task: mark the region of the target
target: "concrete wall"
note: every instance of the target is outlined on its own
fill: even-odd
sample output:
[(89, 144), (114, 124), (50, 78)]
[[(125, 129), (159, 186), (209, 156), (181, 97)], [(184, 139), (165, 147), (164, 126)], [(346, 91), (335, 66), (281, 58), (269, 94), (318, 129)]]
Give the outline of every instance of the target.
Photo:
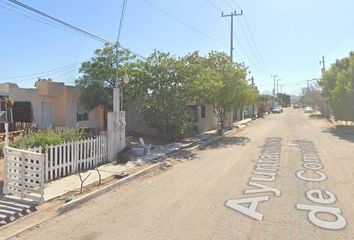
[(199, 121), (199, 131), (200, 133), (212, 130), (217, 129), (217, 116), (213, 106), (209, 105), (205, 105), (205, 117), (203, 118), (201, 113), (202, 109), (202, 108), (200, 105), (198, 108), (200, 112), (200, 114), (198, 114), (200, 118)]
[[(138, 112), (138, 108), (140, 103), (137, 101), (135, 101), (125, 104), (124, 108), (126, 111), (126, 124), (127, 122), (126, 128), (127, 132), (132, 131), (145, 135), (158, 135), (158, 130), (148, 127), (143, 118)], [(215, 112), (213, 106), (209, 105), (205, 105), (205, 118), (201, 118), (201, 106), (198, 106), (198, 119), (199, 125), (198, 129), (200, 133), (216, 129), (217, 127), (217, 117)]]
[(124, 107), (126, 114), (126, 131), (132, 131), (145, 135), (157, 135), (159, 134), (157, 130), (152, 128), (148, 127), (141, 114), (138, 113), (138, 108), (141, 103), (138, 102), (140, 101), (134, 101), (125, 104)]
[(79, 95), (77, 89), (73, 86), (65, 86), (64, 83), (40, 80), (35, 83), (35, 88), (31, 89), (27, 88), (19, 88), (17, 84), (7, 83), (0, 84), (0, 93), (6, 94), (16, 102), (26, 101), (31, 102), (33, 114), (33, 120), (39, 128), (45, 128), (49, 126), (61, 126), (74, 127), (78, 125), (86, 125), (89, 127), (104, 127), (103, 118), (104, 120), (103, 111), (98, 108), (89, 112), (89, 120), (82, 123), (77, 121), (77, 107), (79, 100)]

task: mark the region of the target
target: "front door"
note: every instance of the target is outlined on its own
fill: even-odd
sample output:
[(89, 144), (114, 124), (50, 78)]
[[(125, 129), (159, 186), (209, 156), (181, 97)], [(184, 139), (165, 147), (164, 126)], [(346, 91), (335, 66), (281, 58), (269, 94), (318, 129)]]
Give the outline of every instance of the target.
[(46, 128), (52, 125), (52, 107), (50, 103), (51, 102), (41, 102), (41, 128)]

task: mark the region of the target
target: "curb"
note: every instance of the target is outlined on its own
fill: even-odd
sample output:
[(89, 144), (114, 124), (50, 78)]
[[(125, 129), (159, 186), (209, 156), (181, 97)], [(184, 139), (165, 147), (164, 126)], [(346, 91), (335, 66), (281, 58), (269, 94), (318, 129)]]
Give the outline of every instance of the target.
[(166, 163), (163, 162), (159, 162), (143, 170), (132, 175), (122, 179), (118, 181), (104, 187), (88, 194), (63, 205), (62, 207), (58, 208), (57, 213), (62, 214), (68, 211), (73, 209), (78, 206), (89, 201), (90, 200), (95, 198), (118, 187), (133, 180), (137, 178), (153, 171), (161, 167)]
[[(159, 162), (141, 171), (120, 180), (104, 187), (88, 194), (72, 201), (64, 205), (57, 210), (59, 214), (62, 214), (73, 209), (74, 208), (84, 203), (116, 188), (137, 178), (155, 170), (162, 167), (165, 163), (163, 162)], [(173, 153), (179, 151), (179, 150), (188, 148), (193, 149), (197, 148), (201, 145), (203, 145), (203, 143), (199, 142), (195, 142), (167, 154), (165, 156)], [(218, 140), (222, 138), (224, 136), (214, 136), (207, 140), (208, 143), (213, 142)], [(224, 134), (228, 134), (238, 129), (236, 128), (237, 129), (232, 129), (224, 133)], [(247, 125), (253, 121), (251, 121), (244, 124)], [(195, 144), (197, 145), (193, 146), (191, 146)]]

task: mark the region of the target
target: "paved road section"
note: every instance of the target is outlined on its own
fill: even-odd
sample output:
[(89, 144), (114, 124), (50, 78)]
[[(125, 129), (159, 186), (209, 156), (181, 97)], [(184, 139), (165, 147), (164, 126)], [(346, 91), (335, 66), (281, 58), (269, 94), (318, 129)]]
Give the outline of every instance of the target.
[(112, 192), (106, 194), (72, 211), (41, 224), (36, 228), (23, 233), (13, 239), (133, 239), (155, 240), (222, 239), (301, 239), (306, 240), (321, 239), (354, 239), (354, 139), (350, 136), (329, 129), (330, 124), (323, 120), (310, 119), (303, 111), (295, 109), (287, 109), (283, 114), (273, 115), (264, 120), (257, 121), (242, 131), (204, 150), (196, 151), (193, 158), (174, 165), (169, 170), (161, 171), (139, 179)]

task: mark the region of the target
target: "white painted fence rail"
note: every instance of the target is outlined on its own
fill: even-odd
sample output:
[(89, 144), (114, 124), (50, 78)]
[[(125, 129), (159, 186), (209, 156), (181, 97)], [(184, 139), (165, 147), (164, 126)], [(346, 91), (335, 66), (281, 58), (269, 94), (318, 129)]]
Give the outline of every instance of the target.
[[(100, 135), (100, 136), (82, 140), (76, 141), (68, 142), (58, 145), (50, 145), (46, 147), (45, 154), (45, 182), (49, 181), (73, 174), (77, 172), (95, 168), (96, 166), (107, 162), (107, 137), (104, 135)], [(40, 151), (40, 148), (35, 150)]]
[(4, 153), (4, 183), (3, 190), (4, 194), (12, 194), (23, 199), (29, 199), (41, 203), (43, 202), (44, 188), (44, 167), (45, 155), (41, 153), (35, 153), (35, 152), (8, 147), (4, 147), (3, 151)]
[[(107, 136), (104, 134), (99, 135), (99, 136), (77, 141), (66, 142), (62, 144), (58, 145), (51, 145), (47, 146), (44, 152), (45, 161), (44, 170), (44, 178), (46, 182), (63, 177), (85, 170), (92, 169), (101, 164), (107, 163), (108, 160), (107, 155)], [(42, 147), (35, 147), (27, 150), (38, 153), (42, 153)]]

